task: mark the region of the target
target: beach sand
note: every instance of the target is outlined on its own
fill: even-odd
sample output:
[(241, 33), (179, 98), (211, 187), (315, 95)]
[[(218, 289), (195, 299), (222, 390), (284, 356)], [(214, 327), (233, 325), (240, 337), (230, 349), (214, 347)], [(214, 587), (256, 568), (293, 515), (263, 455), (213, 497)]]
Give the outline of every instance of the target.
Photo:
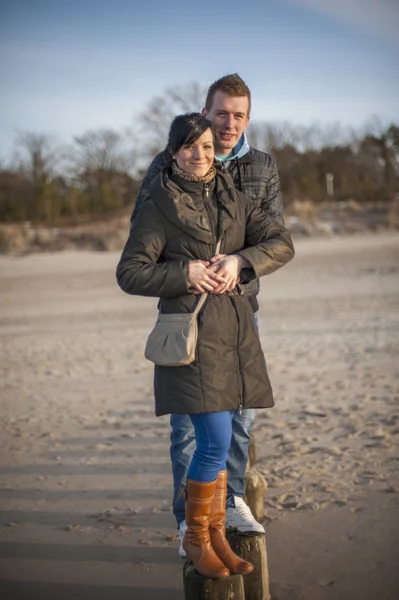
[[(169, 454), (169, 418), (153, 416), (152, 367), (143, 357), (144, 342), (156, 316), (156, 299), (130, 298), (117, 288), (114, 272), (120, 253), (67, 252), (14, 258), (0, 256), (0, 509), (0, 600), (183, 600), (182, 571), (171, 504), (172, 481)], [(399, 234), (385, 234), (296, 241), (296, 258), (280, 271), (263, 279), (260, 300), (260, 334), (276, 398), (276, 408), (259, 411), (254, 428), (258, 467), (268, 481), (266, 529), (272, 600), (397, 600), (399, 592)]]

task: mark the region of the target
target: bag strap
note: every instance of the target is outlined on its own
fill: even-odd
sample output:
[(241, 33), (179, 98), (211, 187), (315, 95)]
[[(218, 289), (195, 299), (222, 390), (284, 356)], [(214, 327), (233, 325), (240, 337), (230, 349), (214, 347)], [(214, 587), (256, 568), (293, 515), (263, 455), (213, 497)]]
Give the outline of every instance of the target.
[[(192, 314), (196, 316), (199, 312), (204, 304), (208, 296), (209, 292), (204, 292), (201, 296), (199, 301), (193, 313)], [(216, 245), (215, 254), (215, 255), (219, 253), (221, 244), (221, 239), (219, 239)]]

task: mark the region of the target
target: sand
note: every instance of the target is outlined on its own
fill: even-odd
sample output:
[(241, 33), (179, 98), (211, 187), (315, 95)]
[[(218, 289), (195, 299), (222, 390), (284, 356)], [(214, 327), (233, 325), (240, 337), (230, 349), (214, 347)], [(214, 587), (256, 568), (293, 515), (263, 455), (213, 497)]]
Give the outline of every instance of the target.
[[(95, 600), (182, 600), (182, 561), (178, 558), (175, 525), (171, 509), (171, 479), (168, 417), (154, 417), (151, 366), (143, 357), (144, 342), (156, 316), (156, 299), (130, 298), (117, 288), (114, 273), (119, 253), (69, 252), (0, 258), (0, 506), (0, 600)], [(393, 600), (399, 598), (399, 234), (385, 234), (296, 241), (297, 257), (287, 267), (263, 280), (260, 298), (260, 333), (276, 398), (276, 408), (259, 411), (254, 429), (259, 469), (268, 481), (266, 525), (272, 600)]]

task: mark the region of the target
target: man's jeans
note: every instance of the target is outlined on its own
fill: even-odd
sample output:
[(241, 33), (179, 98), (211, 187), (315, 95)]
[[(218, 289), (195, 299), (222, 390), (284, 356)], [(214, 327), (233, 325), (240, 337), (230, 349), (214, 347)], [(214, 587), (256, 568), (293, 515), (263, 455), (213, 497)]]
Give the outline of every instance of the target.
[[(196, 446), (194, 430), (189, 416), (184, 414), (171, 414), (170, 421), (172, 429), (170, 439), (170, 453), (174, 485), (173, 510), (178, 526), (185, 518), (185, 509), (184, 488), (186, 484), (187, 473)], [(256, 409), (243, 409), (241, 415), (239, 410), (235, 411), (232, 421), (232, 439), (227, 462), (228, 480), (226, 505), (233, 508), (234, 504), (233, 496), (243, 497), (245, 492), (245, 472), (247, 464), (251, 428), (255, 419)], [(254, 315), (256, 325), (258, 328), (258, 314)]]

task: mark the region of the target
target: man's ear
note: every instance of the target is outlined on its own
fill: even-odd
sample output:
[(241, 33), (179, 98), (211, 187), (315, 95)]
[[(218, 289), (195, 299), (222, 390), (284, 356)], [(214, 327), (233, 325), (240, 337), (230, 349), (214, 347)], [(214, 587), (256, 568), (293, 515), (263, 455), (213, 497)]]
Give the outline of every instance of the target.
[(250, 120), (250, 116), (248, 116), (247, 119), (247, 121), (245, 129), (246, 130), (249, 124)]
[(201, 115), (205, 117), (207, 116), (207, 112), (205, 107), (203, 107), (201, 113)]

